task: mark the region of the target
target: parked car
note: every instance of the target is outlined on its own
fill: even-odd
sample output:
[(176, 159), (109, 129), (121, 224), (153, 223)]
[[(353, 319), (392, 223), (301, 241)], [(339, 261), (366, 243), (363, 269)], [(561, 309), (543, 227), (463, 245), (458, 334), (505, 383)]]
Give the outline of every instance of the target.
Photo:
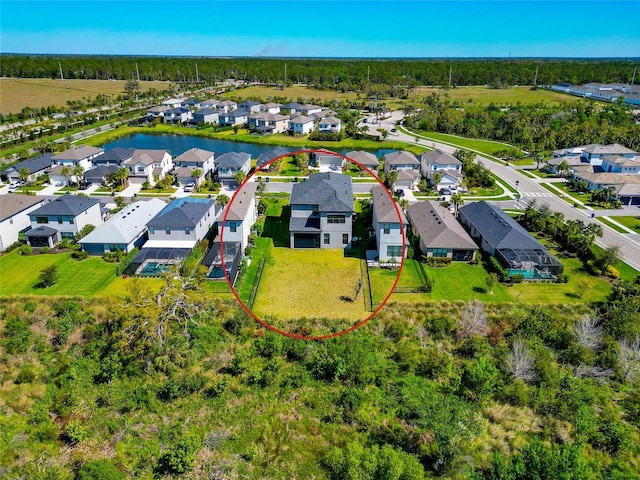
[(91, 186), (91, 182), (84, 182), (80, 184), (78, 188), (80, 190), (85, 190)]
[(397, 131), (397, 129), (395, 128), (391, 128), (391, 130), (389, 130), (393, 133), (396, 133)]
[(9, 184), (9, 188), (10, 190), (14, 190), (18, 188), (21, 184), (22, 183), (18, 181), (14, 181)]
[(404, 197), (405, 195), (405, 193), (403, 189), (398, 189), (395, 191), (395, 195), (398, 197)]
[(188, 183), (184, 188), (184, 192), (190, 192), (194, 191), (195, 187), (196, 186), (192, 183)]

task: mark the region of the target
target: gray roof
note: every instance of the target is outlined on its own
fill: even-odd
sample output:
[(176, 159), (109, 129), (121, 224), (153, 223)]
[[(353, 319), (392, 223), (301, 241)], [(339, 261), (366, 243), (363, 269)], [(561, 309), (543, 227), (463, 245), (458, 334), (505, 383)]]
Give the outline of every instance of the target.
[(289, 152), (279, 148), (262, 153), (258, 158), (256, 164), (258, 168), (264, 165), (275, 158), (282, 157), (280, 156), (285, 155)]
[(395, 152), (384, 154), (385, 164), (392, 165), (420, 165), (420, 163), (414, 154), (406, 151), (397, 151)]
[(211, 208), (215, 205), (215, 201), (202, 198), (197, 198), (185, 197), (174, 200), (159, 213), (147, 223), (147, 227), (162, 228), (194, 228)]
[(241, 168), (246, 162), (250, 161), (251, 157), (250, 153), (242, 152), (228, 152), (221, 155), (217, 158), (215, 163), (218, 168)]
[(38, 197), (29, 195), (17, 194), (0, 195), (0, 222), (17, 214), (35, 205), (44, 201), (43, 197)]
[(318, 205), (319, 211), (332, 212), (332, 211), (343, 212), (354, 212), (354, 207), (353, 194), (351, 177), (347, 175), (329, 172), (309, 175), (308, 181), (293, 184), (290, 200), (290, 204), (307, 205)]
[(94, 155), (99, 154), (105, 150), (97, 147), (83, 145), (79, 145), (66, 150), (52, 157), (54, 161), (63, 160), (82, 160), (90, 156)]
[(374, 167), (374, 173), (378, 168), (379, 162), (376, 156), (372, 153), (364, 151), (350, 151), (345, 154), (345, 156), (356, 161), (358, 163), (368, 167)]
[(259, 105), (261, 105), (261, 103), (256, 101), (249, 100), (245, 100), (239, 104), (239, 107), (243, 108), (245, 107), (249, 107)]
[(99, 162), (114, 162), (121, 163), (123, 162), (132, 156), (135, 150), (134, 148), (123, 148), (118, 147), (105, 151), (105, 153), (95, 160)]
[(85, 211), (95, 205), (100, 203), (99, 199), (95, 198), (72, 195), (67, 194), (67, 195), (60, 196), (45, 204), (41, 207), (33, 211), (30, 215), (39, 216), (75, 216)]
[(502, 210), (498, 207), (484, 201), (470, 203), (459, 208), (460, 216), (465, 218), (473, 225), (484, 239), (497, 250), (504, 249), (546, 249), (519, 224)]
[(290, 120), (289, 123), (294, 124), (304, 124), (309, 123), (314, 121), (314, 119), (306, 116), (304, 115), (300, 115)]
[(132, 165), (139, 163), (146, 165), (150, 165), (154, 163), (158, 163), (161, 162), (167, 152), (166, 150), (135, 149), (131, 159), (125, 162), (126, 163)]
[(411, 224), (414, 228), (417, 235), (428, 248), (469, 249), (477, 250), (478, 247), (468, 234), (447, 208), (440, 206), (439, 203), (432, 201), (425, 201), (412, 204), (407, 210), (407, 215)]
[(439, 149), (435, 149), (427, 152), (423, 152), (420, 156), (420, 160), (428, 164), (432, 164), (437, 163), (443, 165), (462, 165), (462, 162), (456, 158), (454, 156)]
[(11, 166), (6, 169), (7, 171), (12, 170), (19, 172), (21, 169), (26, 168), (29, 170), (30, 174), (42, 171), (52, 166), (52, 157), (55, 155), (51, 153), (47, 153), (42, 155), (29, 159), (19, 162)]
[(583, 150), (588, 153), (603, 154), (616, 154), (635, 153), (635, 151), (616, 143), (612, 144), (606, 145), (591, 145)]
[(326, 117), (320, 121), (320, 124), (339, 125), (341, 124), (341, 121), (338, 119), (334, 117)]
[(153, 198), (147, 201), (141, 200), (127, 206), (80, 240), (79, 243), (84, 244), (102, 243), (107, 244), (127, 244), (136, 239), (140, 234), (146, 230), (146, 224), (167, 205), (164, 201), (157, 198)]
[(120, 167), (113, 165), (107, 166), (103, 165), (99, 165), (85, 172), (84, 175), (85, 178), (93, 178), (104, 177), (119, 170)]
[(183, 162), (203, 163), (213, 156), (214, 152), (198, 148), (193, 148), (186, 151), (177, 157), (173, 159), (174, 164), (179, 164)]
[(203, 108), (192, 113), (194, 117), (198, 117), (202, 116), (203, 117), (207, 115), (218, 114), (218, 111), (211, 108)]
[(246, 116), (248, 117), (251, 113), (250, 111), (241, 108), (225, 113), (221, 113), (220, 116), (223, 116), (229, 118), (234, 118)]
[(281, 109), (296, 109), (302, 106), (300, 103), (295, 102), (291, 102), (281, 106)]
[(399, 223), (401, 219), (403, 224), (407, 225), (407, 220), (402, 210), (391, 197), (387, 189), (379, 184), (374, 186), (373, 186), (371, 190), (374, 213), (379, 223)]
[(242, 187), (234, 196), (231, 202), (227, 206), (228, 214), (225, 210), (220, 218), (224, 218), (224, 214), (227, 215), (226, 220), (237, 221), (242, 221), (246, 218), (251, 202), (255, 197), (258, 184), (254, 182), (247, 182)]
[(223, 100), (218, 103), (219, 106), (236, 106), (237, 104), (236, 102), (229, 100)]
[(29, 230), (24, 234), (29, 238), (50, 237), (57, 234), (59, 232), (55, 229), (44, 225), (42, 225), (35, 228)]
[(401, 169), (397, 171), (397, 180), (409, 180), (413, 181), (416, 179), (421, 177), (421, 176), (418, 170), (408, 169)]

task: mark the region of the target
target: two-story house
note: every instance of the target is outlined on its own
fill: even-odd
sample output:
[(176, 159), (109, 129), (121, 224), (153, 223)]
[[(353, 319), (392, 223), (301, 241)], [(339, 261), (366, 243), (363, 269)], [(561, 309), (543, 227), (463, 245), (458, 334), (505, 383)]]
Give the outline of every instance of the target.
[(261, 110), (261, 103), (256, 101), (246, 100), (245, 101), (238, 104), (238, 109), (243, 109), (247, 111), (251, 114), (255, 113), (259, 113)]
[(163, 118), (165, 122), (176, 123), (185, 123), (190, 121), (193, 117), (192, 111), (185, 107), (178, 107), (165, 111)]
[(0, 195), (0, 252), (5, 250), (14, 243), (18, 242), (20, 233), (24, 232), (31, 228), (30, 213), (43, 205), (46, 200), (42, 197), (18, 194), (12, 194), (8, 195)]
[(71, 195), (67, 194), (59, 197), (30, 212), (29, 216), (32, 229), (26, 232), (27, 240), (32, 247), (55, 246), (63, 237), (72, 239), (87, 225), (99, 226), (103, 222), (99, 199), (88, 197)]
[[(96, 147), (82, 145), (80, 146), (75, 146), (51, 157), (52, 167), (49, 171), (50, 184), (58, 186), (66, 185), (69, 180), (76, 182), (79, 180), (73, 175), (73, 170), (80, 165), (84, 172), (92, 168), (92, 162), (100, 156), (104, 154), (104, 149)], [(65, 167), (72, 172), (68, 175), (64, 175)]]
[(226, 113), (230, 112), (237, 109), (239, 105), (235, 102), (230, 100), (223, 100), (218, 103), (217, 108), (223, 112)]
[(240, 171), (241, 171), (248, 175), (251, 167), (251, 154), (244, 152), (228, 152), (217, 157), (215, 161), (217, 179), (223, 184), (232, 184), (236, 183), (234, 176)]
[(320, 106), (308, 104), (297, 106), (295, 110), (300, 113), (304, 115), (309, 116), (312, 114), (317, 113), (322, 111), (322, 107)]
[(218, 220), (219, 230), (223, 242), (239, 242), (243, 253), (248, 244), (248, 240), (251, 230), (257, 219), (257, 212), (255, 195), (258, 185), (254, 182), (247, 182), (243, 186), (234, 196), (233, 201), (228, 204), (219, 216)]
[(146, 182), (153, 186), (158, 179), (163, 179), (168, 172), (172, 169), (173, 163), (171, 155), (165, 150), (136, 149), (131, 157), (124, 162), (124, 166), (129, 170), (129, 182), (138, 184)]
[(192, 113), (192, 119), (193, 123), (198, 124), (202, 123), (207, 124), (219, 124), (219, 111), (211, 108), (203, 108)]
[(255, 113), (248, 116), (248, 122), (250, 130), (253, 131), (263, 133), (281, 133), (286, 131), (288, 126), (289, 117), (278, 113)]
[(373, 173), (377, 175), (379, 167), (379, 161), (377, 157), (372, 153), (364, 151), (351, 151), (344, 154), (348, 159), (354, 161), (361, 166), (367, 168)]
[(611, 157), (607, 157), (602, 160), (602, 164), (601, 166), (603, 171), (609, 173), (619, 173), (623, 174), (636, 175), (640, 173), (640, 153), (637, 157), (632, 158), (620, 156)]
[(341, 121), (334, 117), (327, 117), (320, 120), (318, 124), (318, 131), (320, 132), (335, 133), (339, 133), (341, 130)]
[(310, 175), (307, 181), (294, 184), (290, 195), (291, 216), (289, 225), (290, 241), (290, 248), (344, 248), (351, 242), (354, 205), (352, 183), (351, 177), (341, 174), (329, 172)]
[(266, 113), (270, 113), (275, 114), (280, 113), (282, 105), (278, 103), (270, 102), (260, 106), (260, 112)]
[(313, 130), (314, 126), (314, 119), (304, 115), (300, 115), (288, 121), (288, 132), (299, 135), (307, 135)]
[(600, 145), (588, 145), (582, 152), (581, 155), (584, 161), (588, 162), (591, 166), (600, 166), (605, 158), (624, 157), (632, 160), (636, 154), (636, 152), (628, 148), (618, 144)]
[(223, 113), (219, 113), (219, 124), (226, 126), (233, 126), (237, 125), (241, 126), (247, 124), (250, 113), (248, 110), (242, 109), (237, 109), (236, 110), (232, 110)]
[[(439, 149), (435, 149), (431, 151), (424, 152), (420, 155), (421, 171), (421, 175), (433, 182), (437, 177), (439, 181), (435, 186), (437, 191), (443, 188), (456, 187), (459, 185), (462, 179), (462, 162), (453, 156)], [(433, 176), (437, 173), (437, 176)]]
[(404, 214), (399, 206), (392, 199), (386, 188), (378, 184), (371, 188), (372, 199), (373, 225), (376, 238), (376, 244), (379, 261), (385, 261), (394, 260), (398, 261), (402, 258), (406, 258), (408, 246), (408, 241), (404, 240), (404, 251), (403, 248), (403, 237), (406, 233), (407, 221)]
[[(197, 148), (192, 148), (172, 160), (175, 166), (173, 173), (179, 185), (184, 186), (193, 183), (197, 186), (201, 185), (207, 175), (212, 174), (215, 168), (214, 159), (214, 152)], [(200, 175), (194, 176), (196, 170), (200, 170)]]
[(421, 164), (414, 154), (406, 151), (398, 151), (384, 154), (384, 171), (388, 179), (390, 172), (396, 171), (397, 179), (393, 184), (393, 188), (401, 188), (416, 189), (421, 177), (420, 170)]

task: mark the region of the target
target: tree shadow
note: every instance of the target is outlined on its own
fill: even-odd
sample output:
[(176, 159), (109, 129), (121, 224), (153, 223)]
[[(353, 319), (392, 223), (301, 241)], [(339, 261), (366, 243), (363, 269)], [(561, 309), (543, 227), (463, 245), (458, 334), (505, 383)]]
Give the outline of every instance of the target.
[(473, 289), (472, 290), (477, 293), (481, 293), (485, 294), (488, 293), (488, 289), (486, 288), (475, 286), (471, 288)]
[(284, 206), (280, 216), (266, 216), (262, 237), (271, 238), (275, 247), (290, 247), (289, 238), (289, 223), (291, 214), (291, 210), (290, 206)]

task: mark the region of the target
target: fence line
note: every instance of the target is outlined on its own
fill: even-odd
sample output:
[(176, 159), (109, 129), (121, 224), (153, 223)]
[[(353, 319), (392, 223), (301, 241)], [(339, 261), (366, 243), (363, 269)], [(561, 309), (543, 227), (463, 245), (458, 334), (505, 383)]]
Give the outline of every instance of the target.
[(365, 305), (365, 310), (369, 312), (376, 311), (373, 309), (372, 294), (371, 285), (368, 266), (366, 259), (360, 259), (360, 264), (361, 276), (363, 279), (364, 288), (363, 289), (363, 297)]
[(262, 258), (262, 259), (259, 265), (257, 274), (256, 279), (252, 287), (248, 304), (249, 309), (253, 309), (254, 304), (256, 299), (257, 293), (263, 272), (266, 261), (266, 256)]

